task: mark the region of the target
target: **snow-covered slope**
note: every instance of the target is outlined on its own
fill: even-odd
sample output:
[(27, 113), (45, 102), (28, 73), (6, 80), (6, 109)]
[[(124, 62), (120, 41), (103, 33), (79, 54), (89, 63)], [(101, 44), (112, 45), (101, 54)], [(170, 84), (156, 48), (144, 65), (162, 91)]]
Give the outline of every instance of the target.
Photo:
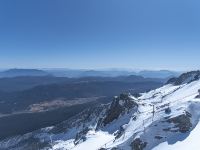
[(198, 123), (198, 124), (195, 128), (190, 134), (184, 141), (179, 141), (176, 143), (172, 145), (170, 145), (166, 142), (163, 143), (154, 148), (153, 150), (198, 150), (200, 147), (199, 136), (200, 138), (200, 123)]
[(0, 149), (11, 149), (15, 150), (19, 149), (30, 149), (34, 147), (35, 149), (54, 150), (103, 150), (107, 149), (118, 150), (149, 150), (154, 149), (173, 150), (180, 146), (182, 150), (189, 150), (185, 145), (189, 146), (193, 150), (198, 150), (197, 147), (198, 142), (195, 140), (200, 133), (199, 127), (200, 109), (199, 91), (200, 87), (199, 71), (196, 72), (190, 72), (182, 75), (178, 78), (169, 81), (168, 84), (162, 87), (151, 91), (147, 93), (142, 93), (140, 97), (136, 98), (128, 94), (122, 94), (119, 96), (114, 98), (112, 104), (97, 106), (91, 109), (86, 110), (73, 118), (56, 126), (42, 129), (28, 134), (7, 139), (0, 141)]

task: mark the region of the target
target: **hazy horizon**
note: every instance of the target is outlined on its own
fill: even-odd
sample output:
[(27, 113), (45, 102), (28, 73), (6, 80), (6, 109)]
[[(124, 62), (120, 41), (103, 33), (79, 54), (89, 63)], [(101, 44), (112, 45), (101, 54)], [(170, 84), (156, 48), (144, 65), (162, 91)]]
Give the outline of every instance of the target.
[(3, 71), (15, 69), (28, 69), (26, 70), (31, 69), (42, 70), (46, 71), (44, 70), (56, 70), (54, 71), (59, 70), (57, 71), (62, 70), (69, 70), (70, 72), (70, 70), (74, 71), (72, 70), (77, 71), (121, 71), (134, 72), (138, 73), (136, 72), (147, 71), (165, 71), (180, 72), (184, 72), (196, 70), (200, 70), (199, 69), (183, 70), (179, 70), (163, 69), (146, 69), (140, 68), (142, 69), (126, 68), (66, 68), (68, 67), (64, 68), (50, 68), (52, 67), (46, 68), (41, 68), (43, 67), (39, 68), (41, 67), (36, 68), (32, 67), (34, 68), (29, 67), (31, 68), (23, 67), (13, 67), (9, 68), (0, 68), (0, 71)]

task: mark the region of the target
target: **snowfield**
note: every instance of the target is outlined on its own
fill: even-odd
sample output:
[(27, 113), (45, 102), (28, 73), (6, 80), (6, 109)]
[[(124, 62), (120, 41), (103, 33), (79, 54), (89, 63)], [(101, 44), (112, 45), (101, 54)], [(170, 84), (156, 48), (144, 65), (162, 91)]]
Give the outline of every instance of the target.
[(105, 132), (99, 131), (100, 132), (90, 131), (89, 132), (87, 135), (87, 142), (83, 142), (83, 143), (76, 146), (74, 145), (73, 140), (70, 140), (66, 142), (57, 142), (59, 143), (55, 145), (54, 144), (53, 149), (64, 149), (62, 150), (66, 149), (81, 150), (94, 149), (92, 150), (99, 149), (97, 148), (104, 146), (102, 145), (106, 143), (106, 142), (111, 140), (114, 139), (114, 136), (109, 134)]

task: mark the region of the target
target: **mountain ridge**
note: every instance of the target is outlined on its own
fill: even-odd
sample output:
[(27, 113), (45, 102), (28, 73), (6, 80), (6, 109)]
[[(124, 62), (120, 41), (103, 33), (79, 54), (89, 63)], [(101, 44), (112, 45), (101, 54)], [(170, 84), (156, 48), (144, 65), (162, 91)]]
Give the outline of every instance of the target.
[(172, 71), (166, 70), (144, 70), (140, 71), (128, 70), (112, 69), (104, 70), (98, 70), (92, 69), (94, 70), (86, 69), (27, 69), (13, 68), (15, 69), (11, 69), (5, 70), (0, 72), (0, 77), (10, 77), (29, 76), (46, 76), (65, 77), (73, 78), (88, 77), (111, 77), (124, 76), (128, 76), (133, 75), (142, 76), (146, 78), (165, 78), (176, 77), (181, 73), (179, 72)]

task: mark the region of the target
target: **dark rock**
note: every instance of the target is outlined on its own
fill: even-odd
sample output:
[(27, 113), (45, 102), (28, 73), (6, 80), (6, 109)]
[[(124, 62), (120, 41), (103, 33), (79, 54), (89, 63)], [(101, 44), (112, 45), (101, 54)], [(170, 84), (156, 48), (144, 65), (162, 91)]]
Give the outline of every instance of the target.
[(137, 116), (135, 115), (133, 115), (132, 118), (132, 120), (136, 121), (137, 120)]
[(191, 114), (187, 112), (186, 114), (183, 114), (179, 116), (172, 118), (168, 119), (167, 121), (170, 123), (174, 123), (176, 128), (177, 126), (179, 130), (178, 130), (179, 132), (184, 133), (188, 131), (189, 131), (192, 126), (192, 124), (190, 120)]
[(156, 137), (154, 138), (159, 140), (163, 138), (163, 137), (157, 135), (158, 136), (154, 136)]
[(167, 116), (163, 118), (165, 119), (165, 120), (170, 118), (170, 116)]
[(110, 108), (109, 109), (106, 114), (107, 114), (103, 121), (104, 126), (108, 124), (116, 119), (127, 110), (127, 113), (131, 108), (136, 107), (138, 107), (138, 104), (131, 99), (128, 94), (121, 94), (119, 97), (115, 98), (111, 104)]
[(172, 84), (176, 83), (177, 79), (178, 78), (175, 77), (171, 78), (168, 80), (166, 84)]
[(124, 127), (123, 129), (122, 125), (115, 135), (115, 139), (117, 139), (121, 137), (124, 133)]
[(200, 98), (200, 90), (199, 88), (198, 93), (199, 93), (196, 97), (196, 98)]
[(131, 93), (131, 95), (137, 98), (141, 96), (141, 94), (139, 93)]
[(85, 135), (86, 135), (89, 130), (89, 129), (87, 126), (86, 128), (76, 134), (75, 140), (74, 143), (76, 145), (80, 143), (80, 142), (84, 142), (86, 139)]
[(166, 114), (170, 114), (171, 113), (171, 109), (169, 107), (165, 109), (165, 112)]
[(131, 144), (132, 150), (142, 150), (147, 146), (147, 142), (143, 142), (140, 138), (136, 138)]

